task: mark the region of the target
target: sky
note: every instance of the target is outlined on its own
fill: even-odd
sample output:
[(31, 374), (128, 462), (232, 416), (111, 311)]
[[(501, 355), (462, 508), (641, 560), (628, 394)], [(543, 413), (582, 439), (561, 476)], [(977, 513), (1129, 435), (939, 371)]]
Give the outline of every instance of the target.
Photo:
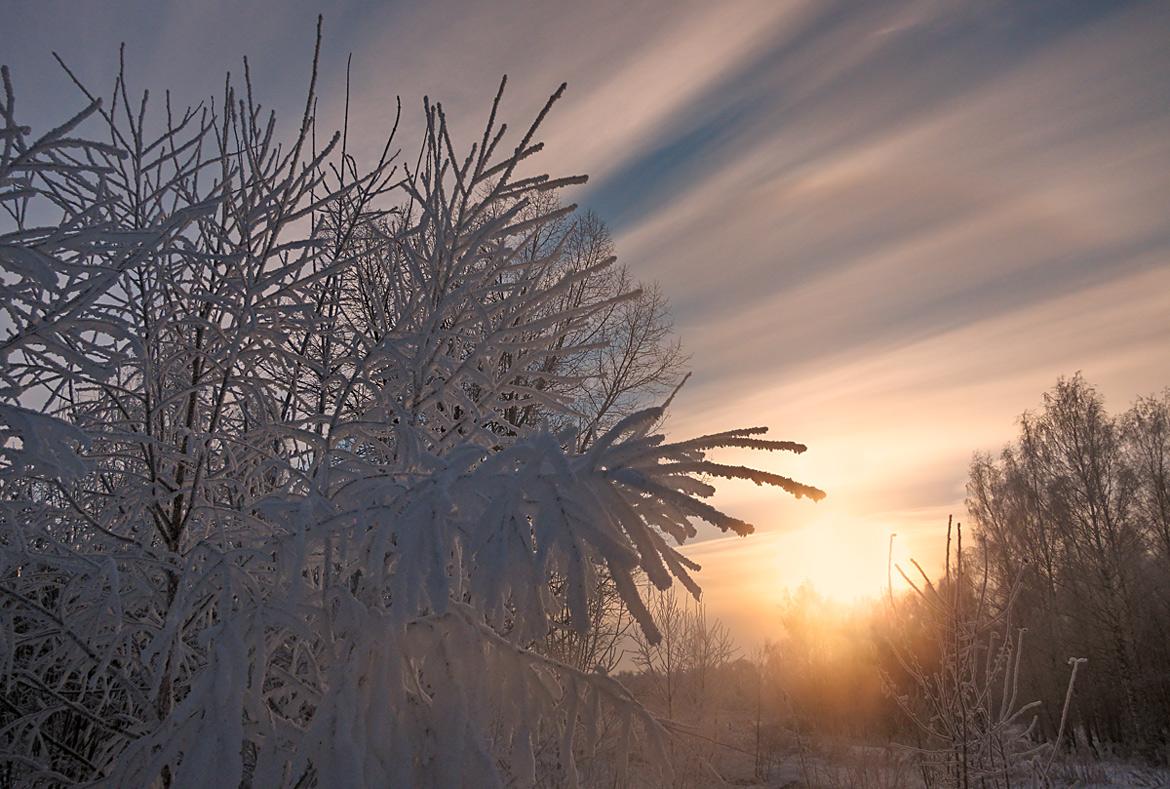
[(746, 484), (724, 486), (716, 504), (756, 524), (758, 533), (742, 540), (707, 530), (686, 552), (705, 567), (699, 575), (709, 609), (745, 640), (766, 635), (782, 591), (808, 579), (837, 597), (881, 593), (891, 532), (898, 562), (916, 556), (928, 569), (940, 564), (948, 514), (965, 520), (964, 485), (973, 451), (997, 451), (1017, 433), (1015, 420), (1062, 377), (1081, 372), (1115, 412), (1170, 385), (1170, 4), (1163, 2), (1065, 2), (774, 0), (570, 2), (298, 2), (0, 0), (0, 62), (9, 65), (25, 121), (46, 128), (82, 106), (81, 97), (51, 56), (55, 50), (95, 92), (109, 92), (123, 41), (131, 85), (187, 106), (221, 91), (226, 71), (239, 75), (246, 54), (259, 99), (291, 119), (302, 112), (318, 13), (324, 13), (320, 117), (339, 126), (350, 59), (350, 135), (358, 154), (373, 159), (403, 100), (403, 141), (419, 128), (423, 95), (442, 102), (460, 140), (475, 141), (502, 75), (509, 76), (503, 114), (513, 128), (525, 127), (560, 82), (569, 87), (542, 130), (541, 167), (554, 175), (586, 173), (591, 181), (566, 197), (597, 211), (612, 229), (620, 258), (640, 280), (658, 280), (670, 297), (676, 328), (691, 356), (692, 377), (675, 401), (668, 429), (677, 438), (757, 424), (810, 447), (806, 454), (744, 458), (828, 491), (818, 504)]

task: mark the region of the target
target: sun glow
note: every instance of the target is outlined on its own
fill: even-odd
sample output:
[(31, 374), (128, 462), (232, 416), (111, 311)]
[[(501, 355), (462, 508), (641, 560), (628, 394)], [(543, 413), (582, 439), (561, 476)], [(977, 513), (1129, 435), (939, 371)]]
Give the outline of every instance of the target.
[(849, 520), (838, 515), (831, 515), (796, 531), (786, 534), (775, 543), (777, 568), (792, 586), (805, 581), (811, 582), (821, 594), (846, 603), (865, 596), (876, 597), (886, 592), (891, 582), (895, 593), (907, 586), (893, 565), (911, 568), (909, 555), (904, 541), (893, 535), (893, 531), (869, 522)]
[[(711, 616), (725, 623), (740, 642), (750, 643), (774, 636), (782, 610), (805, 581), (813, 585), (820, 596), (847, 606), (862, 598), (883, 599), (891, 580), (895, 596), (910, 588), (894, 567), (888, 565), (892, 532), (892, 559), (918, 583), (918, 574), (910, 560), (914, 556), (933, 580), (942, 572), (937, 512), (894, 511), (868, 516), (856, 516), (844, 508), (829, 511), (805, 526), (784, 531), (762, 529), (746, 538), (728, 537), (689, 544), (683, 549), (686, 556), (703, 566), (697, 577)], [(943, 543), (945, 539), (946, 512), (941, 515)], [(757, 522), (768, 523), (763, 516)]]

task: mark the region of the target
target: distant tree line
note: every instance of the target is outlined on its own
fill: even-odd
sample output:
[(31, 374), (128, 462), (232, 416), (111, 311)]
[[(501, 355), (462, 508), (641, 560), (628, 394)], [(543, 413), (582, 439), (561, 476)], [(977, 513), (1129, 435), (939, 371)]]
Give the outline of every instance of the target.
[(1003, 591), (1020, 576), (1022, 587), (1016, 611), (1030, 644), (1024, 656), (1020, 679), (1025, 695), (1043, 700), (1042, 731), (1050, 734), (1057, 726), (1065, 682), (1060, 668), (1071, 654), (1090, 658), (1076, 693), (1073, 721), (1090, 743), (1125, 743), (1149, 754), (1165, 754), (1170, 737), (1170, 389), (1158, 397), (1143, 397), (1121, 416), (1110, 416), (1098, 391), (1079, 375), (1061, 380), (1044, 397), (1042, 410), (1022, 414), (1018, 440), (1004, 448), (998, 458), (979, 453), (972, 462), (968, 487), (968, 506), (991, 586)]

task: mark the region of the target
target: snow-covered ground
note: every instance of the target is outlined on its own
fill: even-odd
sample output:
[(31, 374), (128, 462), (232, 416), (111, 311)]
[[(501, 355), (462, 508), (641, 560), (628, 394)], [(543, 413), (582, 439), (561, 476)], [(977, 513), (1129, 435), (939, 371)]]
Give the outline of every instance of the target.
[[(721, 718), (717, 733), (708, 728), (697, 734), (679, 734), (674, 760), (675, 776), (668, 782), (646, 776), (631, 785), (644, 787), (663, 786), (698, 789), (727, 786), (748, 786), (763, 789), (927, 789), (913, 751), (890, 744), (862, 744), (820, 735), (798, 736), (791, 732), (772, 730), (771, 736), (765, 732), (757, 759), (755, 721), (746, 713), (731, 713)], [(1047, 789), (1157, 789), (1170, 787), (1170, 769), (1149, 767), (1119, 758), (1098, 760), (1072, 755), (1054, 762), (1048, 772)], [(1032, 776), (1021, 773), (1012, 787), (1034, 787)]]

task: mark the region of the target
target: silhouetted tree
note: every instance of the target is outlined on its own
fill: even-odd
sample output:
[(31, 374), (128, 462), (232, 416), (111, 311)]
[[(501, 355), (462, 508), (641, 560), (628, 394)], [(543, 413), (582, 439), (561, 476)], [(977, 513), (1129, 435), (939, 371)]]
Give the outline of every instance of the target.
[(1082, 721), (1097, 738), (1139, 746), (1148, 753), (1165, 743), (1170, 726), (1170, 640), (1168, 632), (1170, 578), (1165, 563), (1162, 513), (1166, 495), (1165, 446), (1168, 399), (1142, 399), (1120, 419), (1109, 416), (1096, 390), (1079, 376), (1062, 380), (1045, 396), (1042, 411), (1021, 416), (1019, 442), (1004, 449), (998, 460), (978, 454), (972, 464), (967, 501), (981, 546), (985, 549), (992, 583), (1005, 590), (1026, 564), (1030, 569), (1017, 606), (1029, 630), (1032, 655), (1024, 667), (1025, 682), (1046, 702), (1048, 732), (1054, 727), (1052, 708), (1061, 691), (1054, 672), (1069, 653), (1090, 657), (1078, 703)]

